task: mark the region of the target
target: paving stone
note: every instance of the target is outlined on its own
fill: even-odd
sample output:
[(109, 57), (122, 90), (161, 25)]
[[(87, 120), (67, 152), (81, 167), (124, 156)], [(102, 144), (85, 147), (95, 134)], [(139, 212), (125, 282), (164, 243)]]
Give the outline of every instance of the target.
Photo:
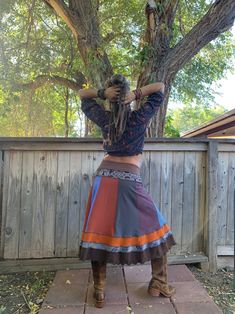
[(178, 314), (199, 314), (197, 313), (204, 314), (221, 314), (223, 313), (212, 301), (210, 302), (198, 302), (180, 303), (175, 302), (176, 309), (177, 307)]
[[(127, 297), (124, 282), (120, 282), (114, 283), (107, 282), (106, 289), (105, 287), (106, 300), (106, 304), (128, 304), (127, 301)], [(94, 290), (93, 285), (89, 285), (87, 299), (87, 304), (90, 305), (94, 305), (94, 301), (93, 294)]]
[(44, 308), (39, 311), (39, 314), (71, 314), (83, 314), (84, 312), (84, 306), (79, 306), (81, 307), (72, 307), (54, 308), (52, 309), (48, 308)]
[(103, 308), (99, 309), (95, 308), (96, 307), (87, 306), (86, 309), (85, 314), (120, 314), (129, 314), (129, 310), (127, 309), (127, 305), (112, 305), (106, 304)]
[(107, 283), (113, 283), (122, 282), (124, 281), (122, 267), (117, 266), (119, 267), (108, 267), (107, 270)]
[(189, 269), (184, 265), (169, 265), (168, 268), (168, 282), (177, 282), (194, 281), (195, 279), (195, 278)]
[(131, 306), (139, 305), (141, 304), (148, 305), (152, 306), (150, 305), (159, 304), (157, 303), (165, 304), (170, 303), (170, 299), (163, 296), (155, 297), (150, 296), (147, 291), (148, 284), (146, 283), (138, 283), (132, 284), (134, 283), (131, 284), (127, 284), (127, 286), (128, 294)]
[(124, 269), (126, 281), (129, 283), (146, 283), (150, 281), (151, 277), (151, 265), (143, 265), (139, 266), (139, 265), (137, 266), (125, 266)]
[(42, 305), (60, 306), (67, 305), (82, 305), (85, 303), (85, 299), (87, 288), (89, 274), (90, 270), (85, 269), (76, 270), (60, 271), (57, 272), (52, 284)]
[(212, 300), (209, 296), (206, 291), (201, 284), (197, 281), (189, 281), (187, 282), (174, 282), (173, 285), (176, 289), (176, 294), (172, 296), (173, 303), (174, 302), (182, 303), (193, 302), (200, 302), (203, 300), (204, 302), (208, 302)]
[[(135, 314), (172, 314), (176, 314), (174, 308), (171, 303), (168, 303), (164, 304), (158, 303), (153, 306), (143, 305), (133, 306), (132, 309), (134, 313)], [(190, 312), (186, 313), (189, 314), (189, 313)]]
[[(124, 268), (126, 280), (128, 283), (149, 282), (151, 278), (151, 266), (149, 265), (143, 265), (141, 266), (125, 266)], [(191, 281), (195, 280), (195, 278), (188, 268), (184, 265), (170, 265), (168, 266), (167, 267), (168, 277), (168, 281), (171, 282), (178, 282)]]
[(78, 284), (87, 285), (89, 276), (91, 271), (90, 269), (79, 269), (75, 270), (67, 270), (57, 271), (56, 275), (53, 281), (53, 283), (57, 284), (66, 283), (67, 279), (68, 280), (72, 283)]

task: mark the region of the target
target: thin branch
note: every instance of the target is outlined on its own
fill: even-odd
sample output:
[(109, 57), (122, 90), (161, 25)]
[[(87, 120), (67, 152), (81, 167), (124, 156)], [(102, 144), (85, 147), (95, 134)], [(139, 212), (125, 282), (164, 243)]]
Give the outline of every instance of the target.
[(27, 306), (31, 312), (31, 308), (28, 301), (27, 300), (27, 299), (22, 289), (21, 292), (21, 293)]
[(71, 89), (75, 91), (78, 91), (78, 89), (82, 88), (82, 84), (86, 83), (84, 82), (86, 81), (84, 75), (83, 77), (83, 81), (82, 79), (78, 82), (73, 81), (56, 75), (52, 76), (48, 75), (41, 75), (37, 77), (31, 82), (19, 84), (13, 84), (14, 89), (25, 90), (31, 90), (36, 89), (46, 84), (56, 84), (64, 86)]
[(35, 0), (33, 0), (31, 5), (32, 6), (28, 7), (29, 14), (28, 19), (28, 24), (27, 22), (28, 26), (27, 34), (26, 47), (26, 51), (27, 51), (30, 39), (30, 35), (32, 28), (32, 27), (34, 23), (34, 15), (33, 17), (35, 5)]
[(180, 2), (178, 6), (179, 18), (178, 16), (179, 24), (179, 28), (181, 33), (184, 38), (185, 34), (185, 29), (183, 24), (182, 17), (181, 5)]
[(115, 32), (111, 32), (109, 33), (104, 37), (103, 37), (102, 41), (103, 39), (103, 43), (107, 44), (114, 40), (114, 39), (122, 36), (124, 37), (126, 34), (126, 32), (119, 32), (113, 33)]

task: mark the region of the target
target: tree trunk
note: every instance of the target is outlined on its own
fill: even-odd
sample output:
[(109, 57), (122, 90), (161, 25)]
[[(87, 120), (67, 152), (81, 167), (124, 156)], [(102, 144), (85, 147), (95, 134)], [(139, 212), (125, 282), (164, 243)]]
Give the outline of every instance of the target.
[(208, 11), (203, 17), (181, 41), (172, 48), (170, 48), (170, 42), (173, 30), (172, 26), (179, 1), (153, 0), (147, 1), (146, 10), (147, 26), (145, 40), (151, 54), (151, 58), (143, 61), (143, 70), (138, 80), (138, 88), (153, 81), (160, 81), (165, 83), (165, 99), (157, 115), (152, 120), (147, 132), (147, 136), (160, 137), (164, 136), (164, 126), (170, 92), (173, 80), (180, 69), (190, 60), (196, 55), (198, 51), (224, 31), (228, 30), (233, 24), (235, 13), (235, 0), (219, 0), (215, 1)]
[[(151, 125), (147, 130), (148, 136), (163, 136), (164, 124), (169, 96), (173, 80), (180, 69), (189, 61), (207, 44), (223, 32), (229, 29), (233, 24), (235, 13), (235, 0), (217, 0), (213, 3), (208, 11), (202, 18), (174, 47), (169, 47), (173, 33), (173, 25), (179, 2), (179, 0), (148, 0), (146, 6), (146, 14), (147, 24), (144, 47), (146, 54), (142, 61), (142, 71), (139, 77), (137, 86), (139, 87), (154, 81), (161, 81), (165, 83), (165, 100), (156, 117), (153, 118)], [(66, 23), (73, 33), (76, 39), (79, 52), (87, 71), (86, 75), (89, 81), (99, 88), (113, 72), (109, 59), (104, 49), (103, 40), (100, 34), (98, 15), (98, 9), (99, 1), (85, 0), (70, 0), (66, 1), (60, 0), (44, 0)]]
[(66, 23), (73, 33), (75, 37), (80, 55), (86, 69), (86, 75), (89, 82), (90, 82), (99, 88), (103, 86), (106, 79), (113, 74), (113, 70), (107, 55), (102, 46), (102, 40), (99, 29), (99, 25), (97, 13), (97, 8), (94, 1), (90, 0), (69, 0), (68, 5), (62, 0), (44, 0)]

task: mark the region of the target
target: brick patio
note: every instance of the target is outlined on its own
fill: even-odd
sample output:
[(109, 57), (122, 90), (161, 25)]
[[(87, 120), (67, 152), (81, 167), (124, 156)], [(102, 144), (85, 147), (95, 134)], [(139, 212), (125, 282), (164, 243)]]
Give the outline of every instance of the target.
[(176, 287), (176, 294), (170, 299), (163, 297), (152, 297), (147, 294), (147, 288), (150, 277), (150, 265), (142, 265), (140, 266), (109, 267), (107, 271), (106, 304), (103, 309), (98, 309), (94, 307), (91, 270), (85, 269), (58, 271), (45, 299), (39, 314), (90, 314), (94, 313), (121, 314), (142, 314), (146, 313), (151, 314), (221, 314), (222, 312), (216, 305), (201, 284), (197, 281), (188, 268), (184, 265), (172, 265), (168, 266), (169, 282)]

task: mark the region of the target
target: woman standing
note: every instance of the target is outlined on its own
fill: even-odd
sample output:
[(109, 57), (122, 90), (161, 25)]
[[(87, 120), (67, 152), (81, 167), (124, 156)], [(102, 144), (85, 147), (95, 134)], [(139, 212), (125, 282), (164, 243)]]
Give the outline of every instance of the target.
[[(144, 144), (144, 134), (149, 121), (156, 113), (163, 100), (164, 94), (164, 83), (158, 83), (150, 84), (130, 93), (128, 81), (121, 74), (112, 76), (106, 85), (106, 89), (97, 90), (93, 89), (83, 89), (78, 92), (82, 102), (82, 109), (86, 116), (101, 128), (104, 141), (103, 146), (106, 153), (93, 178), (93, 183), (89, 194), (79, 254), (81, 260), (91, 260), (93, 274), (95, 307), (104, 307), (105, 292), (106, 263), (119, 264), (133, 264), (142, 263), (151, 260), (152, 276), (148, 289), (149, 295), (156, 296), (162, 295), (169, 297), (174, 294), (175, 288), (167, 284), (167, 259), (166, 254), (175, 242), (171, 231), (162, 215), (143, 185), (140, 176), (141, 156)], [(147, 100), (140, 109), (131, 111), (130, 104), (133, 100), (137, 100), (148, 95)], [(110, 112), (106, 110), (95, 101), (96, 97), (109, 100)]]

